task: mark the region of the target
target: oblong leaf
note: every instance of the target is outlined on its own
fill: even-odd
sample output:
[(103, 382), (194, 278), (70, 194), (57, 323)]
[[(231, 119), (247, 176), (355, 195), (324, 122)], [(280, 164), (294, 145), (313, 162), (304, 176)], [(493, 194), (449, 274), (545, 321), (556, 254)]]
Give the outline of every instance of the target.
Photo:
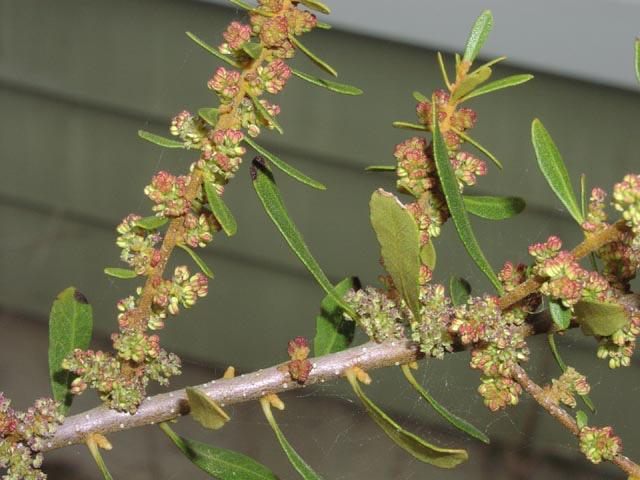
[(415, 322), (420, 320), (419, 290), (420, 258), (420, 233), (417, 223), (409, 211), (400, 202), (395, 196), (379, 188), (372, 196), (370, 202), (370, 220), (381, 247), (381, 254), (385, 268), (391, 276), (396, 287), (414, 316)]
[(184, 244), (179, 243), (175, 245), (184, 250), (189, 254), (199, 267), (206, 276), (212, 279), (214, 278), (214, 274), (210, 268), (198, 254), (192, 249)]
[(218, 113), (219, 115), (219, 110), (215, 108), (200, 108), (198, 111), (198, 115), (208, 124), (215, 127), (217, 123)]
[(493, 18), (491, 12), (488, 10), (484, 10), (476, 20), (472, 28), (468, 39), (462, 61), (473, 62), (477, 55), (483, 46), (493, 26)]
[(227, 235), (232, 237), (237, 231), (237, 223), (233, 215), (220, 195), (218, 195), (216, 188), (212, 183), (204, 181), (204, 185), (209, 205), (216, 219), (220, 224)]
[(450, 280), (449, 285), (450, 296), (455, 307), (456, 306), (466, 304), (471, 292), (471, 287), (468, 281), (461, 277), (451, 276)]
[(405, 129), (421, 131), (427, 131), (428, 129), (425, 125), (415, 124), (409, 122), (399, 121), (395, 121), (391, 124), (394, 128)]
[(154, 230), (159, 228), (163, 226), (168, 222), (168, 218), (165, 217), (163, 218), (155, 216), (148, 216), (150, 217), (145, 217), (135, 221), (134, 224), (136, 226), (142, 228), (146, 230)]
[(304, 480), (322, 480), (322, 477), (315, 472), (300, 456), (293, 448), (286, 439), (277, 424), (273, 415), (269, 401), (263, 397), (260, 401), (264, 414), (267, 419), (284, 451), (293, 467), (295, 468)]
[(316, 27), (320, 29), (329, 30), (333, 27), (332, 26), (324, 22), (318, 21), (316, 21)]
[(571, 310), (563, 305), (560, 300), (551, 300), (549, 304), (550, 312), (553, 321), (561, 330), (565, 330), (569, 327), (571, 319)]
[(309, 8), (320, 12), (324, 14), (330, 14), (330, 9), (326, 5), (321, 2), (317, 0), (300, 0), (300, 3), (304, 4), (305, 6)]
[(271, 115), (267, 109), (260, 101), (256, 96), (248, 92), (246, 93), (252, 101), (254, 105), (260, 116), (268, 122), (274, 126), (274, 127), (280, 134), (284, 133), (282, 128), (275, 118)]
[(287, 242), (291, 248), (305, 266), (318, 282), (325, 292), (331, 296), (337, 304), (341, 306), (350, 317), (357, 321), (358, 316), (335, 291), (332, 285), (311, 253), (287, 211), (270, 169), (262, 157), (256, 157), (252, 163), (250, 171), (254, 188), (265, 210)]
[[(320, 356), (341, 351), (349, 347), (353, 340), (356, 325), (354, 321), (347, 320), (344, 316), (344, 311), (340, 305), (328, 294), (321, 303), (321, 309), (320, 313), (316, 318), (316, 334), (314, 340), (314, 356)], [(335, 287), (336, 294), (342, 297), (351, 289), (358, 290), (362, 288), (358, 277), (349, 277), (338, 283)]]
[(481, 441), (488, 444), (491, 442), (488, 436), (470, 423), (450, 412), (443, 406), (436, 401), (416, 380), (407, 364), (401, 365), (401, 368), (403, 373), (412, 386), (434, 409), (439, 414), (454, 426), (460, 430)]
[(160, 427), (163, 431), (192, 463), (213, 477), (222, 480), (279, 480), (279, 477), (272, 472), (266, 467), (247, 456), (233, 451), (220, 448), (209, 445), (177, 435), (166, 423), (160, 423)]
[(79, 291), (73, 287), (69, 287), (59, 294), (53, 304), (49, 318), (49, 338), (48, 359), (50, 379), (54, 400), (61, 403), (60, 411), (66, 416), (74, 396), (70, 393), (70, 385), (75, 376), (71, 371), (62, 368), (62, 363), (65, 358), (72, 354), (75, 349), (86, 350), (90, 343), (93, 325), (92, 309), (86, 297)]
[(147, 131), (139, 130), (138, 135), (139, 137), (156, 145), (166, 148), (185, 148), (184, 143), (153, 134)]
[(319, 67), (331, 75), (337, 78), (337, 72), (331, 66), (321, 59), (314, 54), (297, 39), (294, 35), (290, 35), (289, 38), (292, 43), (301, 51), (314, 63)]
[(534, 78), (534, 76), (529, 74), (519, 74), (494, 81), (479, 87), (469, 93), (459, 100), (463, 102), (475, 97), (495, 91), (510, 87), (516, 86), (524, 83)]
[(347, 95), (357, 96), (363, 94), (362, 90), (356, 87), (332, 81), (319, 78), (294, 69), (291, 69), (292, 74), (312, 84), (328, 89), (328, 90)]
[(365, 171), (378, 172), (394, 172), (397, 170), (397, 166), (393, 165), (372, 165), (365, 168)]
[(326, 187), (322, 184), (309, 177), (292, 166), (282, 160), (278, 157), (262, 147), (255, 142), (249, 137), (245, 135), (243, 138), (245, 142), (251, 146), (254, 150), (268, 159), (272, 164), (285, 173), (295, 179), (307, 185), (320, 190), (326, 190)]
[(574, 307), (575, 319), (580, 325), (584, 333), (588, 335), (609, 336), (626, 325), (629, 320), (629, 313), (622, 305), (615, 303), (608, 303), (592, 300), (580, 300)]
[(573, 217), (579, 224), (583, 224), (584, 218), (577, 203), (576, 197), (564, 162), (556, 146), (548, 132), (538, 118), (532, 122), (532, 128), (531, 132), (533, 144), (539, 167), (543, 174), (549, 185)]
[[(576, 422), (579, 429), (581, 429), (588, 425), (588, 418), (587, 414), (583, 411), (579, 409), (576, 413)], [(628, 478), (633, 479), (633, 476)]]
[(104, 269), (104, 273), (108, 275), (116, 278), (125, 279), (130, 279), (135, 278), (138, 276), (136, 272), (132, 270), (128, 269), (108, 267)]
[(507, 197), (477, 196), (463, 195), (463, 199), (465, 208), (468, 212), (479, 217), (492, 220), (500, 220), (510, 218), (522, 212), (526, 205), (524, 200), (519, 197)]
[(434, 109), (433, 130), (433, 144), (434, 160), (448, 208), (459, 236), (465, 248), (478, 267), (489, 279), (501, 295), (503, 288), (497, 276), (489, 264), (476, 239), (471, 228), (457, 180), (448, 156), (447, 148), (441, 133)]
[(228, 415), (222, 409), (218, 404), (203, 392), (193, 387), (186, 387), (186, 391), (190, 409), (190, 413), (193, 418), (204, 427), (208, 429), (218, 430), (224, 426), (230, 419)]
[(240, 68), (242, 66), (240, 64), (228, 56), (223, 54), (213, 47), (198, 37), (194, 34), (190, 32), (185, 32), (187, 36), (199, 46), (211, 54), (215, 56), (219, 59), (232, 66), (236, 68)]
[(260, 43), (246, 42), (242, 44), (243, 51), (250, 57), (253, 59), (259, 58), (262, 52), (262, 46)]
[(431, 444), (414, 434), (403, 429), (370, 400), (363, 392), (356, 378), (351, 370), (347, 370), (347, 377), (351, 385), (367, 411), (371, 417), (394, 442), (413, 456), (419, 460), (441, 468), (452, 468), (468, 459), (468, 455), (465, 450), (457, 449), (448, 449), (435, 446)]

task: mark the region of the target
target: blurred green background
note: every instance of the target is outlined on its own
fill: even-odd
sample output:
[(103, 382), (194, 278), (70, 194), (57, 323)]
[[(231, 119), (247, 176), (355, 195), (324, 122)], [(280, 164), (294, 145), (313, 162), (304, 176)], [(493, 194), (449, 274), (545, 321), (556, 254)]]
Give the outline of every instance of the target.
[[(181, 110), (215, 105), (215, 98), (205, 85), (218, 63), (184, 36), (185, 29), (216, 45), (227, 23), (242, 12), (194, 1), (0, 0), (0, 294), (0, 386), (20, 409), (37, 396), (48, 395), (46, 356), (47, 316), (52, 300), (69, 284), (83, 291), (94, 307), (96, 347), (103, 345), (115, 326), (115, 302), (133, 292), (137, 281), (114, 280), (101, 273), (105, 266), (119, 266), (115, 227), (127, 213), (150, 214), (150, 202), (141, 191), (156, 171), (185, 172), (196, 153), (166, 151), (137, 138), (139, 128), (167, 136), (170, 118)], [(368, 201), (375, 188), (394, 189), (393, 175), (364, 173), (367, 164), (392, 164), (394, 145), (412, 134), (390, 128), (393, 120), (415, 121), (413, 90), (429, 93), (442, 85), (434, 51), (338, 30), (314, 32), (304, 42), (340, 72), (339, 80), (363, 88), (362, 97), (342, 97), (293, 78), (278, 99), (285, 135), (268, 132), (260, 138), (264, 146), (329, 187), (326, 192), (315, 191), (275, 172), (287, 206), (317, 259), (333, 281), (357, 274), (365, 284), (377, 284), (379, 250), (368, 220)], [(433, 393), (454, 411), (486, 429), (494, 442), (488, 447), (458, 435), (419, 402), (394, 369), (375, 373), (370, 395), (405, 424), (445, 445), (469, 447), (472, 459), (455, 471), (440, 471), (417, 462), (395, 446), (370, 421), (342, 382), (283, 395), (288, 410), (278, 415), (286, 432), (303, 456), (328, 479), (485, 478), (625, 478), (613, 469), (589, 465), (576, 450), (576, 441), (527, 401), (505, 413), (490, 415), (475, 392), (479, 376), (467, 368), (467, 353), (440, 362), (429, 361), (420, 374)], [(491, 165), (473, 193), (523, 196), (529, 203), (520, 217), (499, 223), (473, 219), (473, 226), (490, 262), (498, 269), (505, 260), (528, 262), (526, 247), (555, 233), (570, 247), (582, 236), (538, 172), (529, 138), (531, 119), (540, 118), (558, 143), (578, 191), (582, 172), (590, 190), (595, 184), (607, 189), (637, 165), (639, 93), (535, 72), (537, 78), (526, 85), (472, 100), (479, 121), (472, 134), (504, 163), (502, 172)], [(245, 372), (285, 361), (287, 340), (298, 335), (312, 338), (322, 291), (291, 252), (261, 208), (244, 167), (224, 195), (240, 226), (233, 239), (220, 234), (202, 256), (216, 273), (207, 298), (169, 323), (162, 333), (164, 346), (185, 357), (185, 375), (174, 380), (172, 388), (197, 383), (221, 373), (227, 364)], [(586, 374), (594, 387), (593, 398), (599, 408), (594, 424), (613, 424), (631, 458), (640, 456), (640, 435), (635, 424), (637, 364), (611, 373), (595, 356), (594, 342), (572, 331), (558, 341), (566, 360)], [(116, 448), (105, 456), (115, 478), (206, 478), (175, 451), (161, 434), (151, 427), (112, 437)], [(236, 421), (219, 433), (204, 432), (186, 418), (178, 427), (196, 437), (254, 455), (287, 478), (296, 478), (255, 405), (238, 405), (231, 410)], [(453, 274), (469, 278), (476, 292), (491, 290), (459, 244), (450, 224), (435, 243), (438, 254), (437, 281), (445, 281)], [(52, 453), (45, 464), (51, 479), (100, 478), (89, 456), (80, 447)], [(559, 373), (542, 339), (535, 339), (530, 370), (542, 382)], [(91, 392), (73, 406), (76, 413), (97, 403)], [(495, 68), (495, 78), (523, 72), (507, 64)], [(315, 67), (299, 55), (292, 64), (315, 75)], [(463, 50), (467, 30), (444, 18), (460, 31), (459, 50)], [(174, 260), (193, 265), (184, 252), (175, 252)]]

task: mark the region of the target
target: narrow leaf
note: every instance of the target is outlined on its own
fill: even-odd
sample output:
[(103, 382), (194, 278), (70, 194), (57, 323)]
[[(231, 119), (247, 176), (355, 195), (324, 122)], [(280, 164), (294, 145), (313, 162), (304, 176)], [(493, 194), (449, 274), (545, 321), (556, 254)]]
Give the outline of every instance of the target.
[(450, 295), (454, 306), (466, 304), (471, 292), (471, 287), (468, 281), (461, 277), (451, 276), (449, 284)]
[(300, 3), (304, 4), (305, 6), (309, 8), (320, 12), (324, 14), (330, 14), (330, 9), (326, 5), (321, 2), (317, 0), (300, 0)]
[(198, 115), (208, 124), (215, 127), (217, 123), (218, 113), (219, 115), (219, 110), (215, 108), (200, 108), (198, 111)]
[(182, 142), (177, 141), (153, 134), (142, 130), (138, 130), (138, 136), (141, 138), (159, 146), (166, 148), (185, 148)]
[(290, 35), (289, 38), (292, 43), (301, 51), (314, 63), (319, 67), (324, 70), (332, 76), (337, 77), (337, 72), (328, 64), (322, 60), (314, 54), (297, 39), (294, 35)]
[[(561, 357), (557, 348), (555, 342), (554, 334), (552, 333), (547, 335), (548, 342), (554, 358), (559, 366), (563, 373), (567, 370), (567, 366)], [(596, 412), (595, 406), (592, 401), (588, 395), (579, 395), (584, 403), (592, 412)]]
[(565, 164), (554, 142), (540, 120), (535, 119), (532, 124), (532, 141), (539, 166), (545, 178), (552, 189), (576, 221), (581, 224), (584, 220), (577, 203), (574, 191), (571, 184)]
[(481, 67), (476, 70), (468, 74), (464, 80), (457, 86), (452, 97), (453, 101), (458, 101), (467, 94), (473, 91), (475, 88), (489, 79), (492, 73), (491, 67)]
[(356, 87), (332, 81), (319, 78), (294, 69), (291, 69), (292, 74), (312, 84), (328, 89), (328, 90), (347, 95), (357, 96), (363, 94), (362, 90)]
[(639, 84), (640, 82), (640, 38), (637, 38), (635, 42), (635, 69), (636, 77)]
[(459, 100), (463, 102), (475, 97), (495, 91), (522, 84), (534, 78), (533, 75), (527, 74), (519, 74), (494, 81), (480, 87), (472, 91)]
[(206, 276), (212, 279), (214, 278), (213, 272), (210, 268), (202, 259), (196, 252), (189, 247), (183, 244), (178, 243), (177, 246), (184, 250), (189, 254), (199, 267)]
[(419, 102), (424, 102), (431, 103), (431, 99), (429, 98), (425, 95), (420, 92), (416, 91), (415, 90), (412, 94), (415, 100)]
[(98, 467), (106, 480), (114, 480), (110, 473), (103, 459), (98, 446), (93, 440), (88, 440), (86, 444), (88, 448)]
[(257, 152), (265, 157), (275, 166), (283, 172), (295, 179), (307, 185), (320, 190), (326, 190), (325, 186), (304, 174), (275, 155), (265, 149), (256, 143), (249, 137), (245, 135), (243, 140), (252, 147)]
[(448, 156), (447, 148), (441, 133), (434, 109), (433, 150), (436, 167), (448, 208), (459, 236), (465, 248), (478, 267), (489, 279), (501, 295), (503, 291), (501, 283), (489, 264), (474, 235), (465, 209), (464, 204), (452, 166)]
[(62, 368), (62, 363), (65, 358), (72, 354), (75, 349), (86, 350), (89, 345), (92, 333), (93, 324), (92, 309), (84, 295), (73, 287), (69, 287), (59, 294), (53, 304), (49, 319), (49, 343), (48, 358), (50, 379), (54, 400), (61, 403), (61, 412), (66, 415), (72, 402), (73, 397), (70, 391), (70, 385), (75, 376), (72, 372)]
[(477, 55), (483, 46), (493, 26), (493, 20), (491, 12), (488, 10), (484, 10), (474, 23), (468, 39), (462, 61), (473, 62)]
[(336, 293), (332, 285), (311, 253), (288, 213), (270, 169), (262, 157), (256, 157), (252, 163), (250, 172), (255, 190), (265, 210), (287, 242), (291, 248), (320, 285), (349, 316), (355, 320), (358, 318), (354, 311), (346, 304), (340, 295)]
[[(331, 296), (327, 295), (321, 303), (321, 309), (320, 313), (316, 318), (316, 334), (314, 340), (314, 356), (320, 356), (341, 351), (349, 347), (353, 340), (356, 325), (354, 321), (347, 320), (344, 316), (344, 310), (335, 301)], [(358, 277), (350, 277), (342, 281), (335, 286), (335, 291), (342, 299), (349, 289), (358, 290), (362, 288)]]
[(365, 171), (378, 172), (394, 172), (397, 170), (397, 166), (391, 165), (373, 165), (365, 168)]
[(162, 430), (191, 462), (214, 478), (222, 480), (280, 480), (277, 476), (266, 467), (247, 456), (233, 451), (216, 447), (182, 437), (176, 434), (167, 423), (158, 424)]
[(351, 385), (371, 417), (395, 443), (420, 461), (442, 468), (452, 468), (468, 459), (468, 455), (465, 450), (457, 449), (448, 449), (435, 446), (414, 434), (403, 429), (370, 400), (363, 392), (352, 370), (347, 370), (347, 377)]
[(316, 27), (320, 29), (329, 30), (332, 28), (331, 25), (328, 24), (320, 21), (316, 21)]
[(220, 224), (227, 235), (231, 237), (237, 232), (237, 223), (233, 215), (220, 195), (218, 195), (216, 188), (211, 182), (204, 182), (205, 191), (209, 205), (216, 219)]
[(409, 382), (412, 386), (434, 409), (439, 414), (454, 426), (462, 431), (483, 442), (489, 444), (490, 442), (489, 438), (480, 430), (465, 420), (448, 411), (445, 407), (438, 403), (416, 380), (410, 370), (408, 365), (405, 364), (401, 366), (402, 371)]
[(571, 310), (563, 305), (560, 300), (552, 300), (549, 305), (550, 309), (551, 316), (553, 321), (561, 330), (565, 330), (569, 327), (571, 319)]
[(413, 314), (416, 321), (420, 320), (419, 291), (420, 253), (420, 234), (417, 223), (403, 204), (393, 195), (379, 188), (372, 196), (370, 202), (370, 220), (381, 247), (381, 254), (385, 268), (393, 279), (395, 285)]
[(282, 128), (275, 118), (271, 115), (267, 109), (260, 101), (256, 96), (248, 92), (245, 93), (250, 97), (256, 109), (261, 116), (269, 123), (274, 126), (274, 127), (280, 134), (284, 133)]
[(135, 221), (135, 226), (142, 228), (146, 230), (154, 230), (159, 228), (163, 226), (168, 222), (168, 218), (163, 218), (155, 216), (148, 216), (150, 217), (145, 217)]
[(260, 43), (246, 42), (242, 44), (243, 51), (250, 57), (253, 59), (259, 58), (262, 52), (262, 46)]
[(120, 268), (115, 268), (109, 267), (104, 269), (104, 273), (108, 275), (116, 278), (125, 279), (129, 279), (136, 278), (137, 276), (136, 272), (132, 270)]
[(580, 325), (585, 335), (609, 336), (626, 325), (629, 320), (629, 313), (622, 305), (615, 303), (608, 303), (592, 300), (581, 300), (574, 307), (575, 319)]
[(304, 480), (322, 480), (322, 477), (315, 472), (300, 456), (288, 442), (279, 428), (271, 410), (271, 406), (268, 400), (263, 397), (260, 401), (264, 414), (273, 430), (278, 440), (292, 465), (298, 472)]
[(522, 212), (526, 205), (523, 199), (519, 197), (503, 197), (481, 196), (475, 196), (463, 195), (463, 199), (465, 208), (468, 212), (479, 217), (492, 220), (500, 220), (510, 218)]
[(208, 429), (217, 430), (223, 427), (230, 419), (218, 404), (203, 392), (193, 387), (186, 387), (186, 391), (190, 409), (190, 413), (193, 418), (204, 427)]
[(437, 56), (439, 67), (445, 84), (450, 90), (451, 85), (444, 63), (443, 57), (441, 53), (437, 51)]
[(576, 413), (576, 422), (579, 429), (581, 429), (588, 425), (588, 418), (587, 414), (583, 411), (579, 409)]
[(491, 160), (502, 170), (503, 166), (499, 160), (487, 149), (478, 142), (468, 135), (460, 130), (452, 128), (453, 131), (464, 140), (471, 144), (477, 149), (484, 154)]
[(232, 66), (240, 69), (241, 65), (231, 58), (221, 53), (215, 48), (210, 45), (192, 33), (190, 32), (185, 32), (187, 36), (199, 46), (211, 54), (215, 56), (219, 59)]
[(437, 257), (436, 251), (431, 240), (430, 239), (428, 243), (421, 247), (420, 252), (420, 261), (424, 264), (428, 266), (432, 271), (435, 269)]
[(394, 128), (405, 129), (421, 131), (426, 131), (429, 129), (424, 125), (416, 124), (408, 122), (400, 121), (395, 121), (391, 124)]

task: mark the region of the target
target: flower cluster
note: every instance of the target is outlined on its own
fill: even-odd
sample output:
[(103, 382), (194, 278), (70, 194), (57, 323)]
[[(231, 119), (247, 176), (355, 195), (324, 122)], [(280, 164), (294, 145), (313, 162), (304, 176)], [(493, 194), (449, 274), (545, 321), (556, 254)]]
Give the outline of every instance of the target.
[(45, 446), (46, 440), (52, 436), (55, 432), (57, 425), (61, 424), (64, 418), (59, 412), (60, 405), (51, 399), (45, 398), (39, 399), (25, 412), (14, 411), (10, 406), (10, 401), (0, 391), (0, 468), (7, 469), (2, 479), (9, 480), (45, 480), (46, 476), (40, 469), (43, 459), (41, 451)]
[(152, 179), (151, 184), (145, 187), (144, 192), (150, 199), (157, 204), (151, 209), (156, 212), (158, 217), (175, 217), (183, 215), (188, 212), (191, 205), (190, 201), (186, 197), (186, 190), (191, 180), (191, 176), (175, 176), (165, 171), (159, 171)]
[(580, 431), (579, 437), (580, 449), (591, 462), (596, 464), (605, 461), (611, 460), (622, 451), (622, 443), (620, 438), (614, 435), (611, 427), (605, 427), (601, 428), (585, 426)]
[(149, 231), (137, 226), (136, 222), (142, 219), (137, 215), (131, 214), (123, 219), (117, 230), (120, 235), (116, 241), (117, 246), (122, 249), (120, 259), (130, 265), (138, 275), (147, 275), (150, 269), (156, 266), (159, 259), (159, 251), (153, 247), (160, 242), (162, 237), (157, 231), (153, 230)]
[(288, 370), (290, 375), (293, 380), (302, 384), (306, 381), (313, 367), (311, 363), (307, 358), (310, 352), (307, 340), (302, 337), (297, 337), (288, 343), (288, 353), (291, 359), (287, 364)]
[(545, 393), (550, 400), (557, 404), (561, 403), (573, 409), (576, 405), (574, 394), (582, 395), (586, 395), (590, 392), (590, 387), (584, 376), (580, 374), (572, 367), (568, 367), (559, 379), (553, 379), (552, 384), (545, 387)]
[(451, 322), (455, 311), (451, 305), (451, 300), (446, 296), (444, 286), (437, 284), (422, 286), (420, 293), (420, 310), (421, 318), (416, 321), (411, 322), (412, 339), (418, 343), (421, 351), (430, 356), (442, 359), (445, 352), (451, 351), (453, 347), (453, 337), (451, 333)]
[[(376, 342), (381, 342), (389, 338), (402, 338), (404, 328), (401, 322), (407, 315), (397, 304), (382, 291), (369, 286), (363, 290), (349, 290), (343, 299), (351, 306), (361, 319), (361, 325), (369, 337)], [(353, 321), (349, 316), (345, 314), (345, 319)]]
[(635, 240), (632, 246), (637, 249), (640, 248), (640, 175), (628, 174), (623, 179), (623, 181), (614, 185), (613, 196), (613, 203), (615, 208), (622, 212), (622, 216), (629, 224)]
[(170, 128), (170, 132), (172, 135), (180, 137), (183, 141), (185, 148), (193, 148), (197, 149), (201, 148), (206, 134), (205, 126), (204, 122), (197, 117), (195, 117), (189, 112), (184, 110), (173, 118)]
[(598, 358), (604, 359), (609, 358), (609, 368), (626, 367), (630, 365), (632, 356), (636, 345), (636, 338), (640, 333), (640, 311), (632, 308), (629, 322), (622, 328), (614, 333), (610, 336), (600, 338), (597, 353)]

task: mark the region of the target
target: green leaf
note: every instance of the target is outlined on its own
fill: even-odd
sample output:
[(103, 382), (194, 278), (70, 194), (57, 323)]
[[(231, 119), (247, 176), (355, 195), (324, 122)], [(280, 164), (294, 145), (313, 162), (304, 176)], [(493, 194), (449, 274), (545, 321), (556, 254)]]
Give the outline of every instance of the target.
[(477, 55), (483, 46), (493, 26), (493, 20), (491, 12), (488, 10), (484, 10), (474, 23), (468, 39), (462, 61), (473, 62)]
[(377, 238), (381, 246), (381, 254), (385, 268), (393, 279), (395, 285), (411, 311), (416, 321), (420, 320), (419, 291), (420, 253), (420, 233), (416, 222), (413, 217), (395, 196), (379, 188), (372, 196), (370, 202), (370, 219)]
[(217, 108), (200, 108), (198, 111), (198, 115), (208, 124), (215, 127), (217, 124), (217, 122), (219, 111)]
[(250, 97), (256, 109), (261, 116), (269, 123), (274, 126), (274, 127), (280, 134), (284, 133), (282, 128), (275, 118), (271, 115), (267, 109), (260, 101), (256, 96), (248, 92), (245, 93)]
[(193, 387), (186, 387), (186, 391), (190, 409), (190, 413), (193, 418), (204, 427), (208, 429), (217, 430), (223, 427), (230, 419), (218, 404), (203, 392)]
[(92, 309), (84, 295), (73, 287), (69, 287), (59, 294), (53, 304), (49, 319), (49, 343), (48, 358), (50, 379), (54, 400), (61, 403), (61, 412), (66, 415), (72, 402), (73, 397), (70, 391), (70, 385), (75, 376), (72, 372), (62, 368), (62, 363), (65, 358), (72, 354), (75, 349), (86, 350), (90, 343), (93, 325)]
[(163, 218), (155, 216), (148, 216), (150, 217), (145, 217), (135, 221), (134, 225), (141, 228), (145, 230), (154, 230), (159, 228), (163, 226), (168, 222), (168, 218)]
[(492, 220), (500, 220), (510, 218), (522, 212), (526, 205), (523, 199), (519, 197), (507, 197), (477, 196), (463, 195), (463, 199), (465, 208), (468, 212), (479, 217)]
[(449, 284), (450, 295), (454, 306), (466, 304), (471, 292), (471, 287), (468, 281), (461, 277), (451, 276)]
[(438, 403), (416, 380), (407, 364), (401, 366), (402, 371), (409, 382), (412, 386), (434, 409), (439, 414), (454, 426), (462, 431), (483, 442), (489, 444), (490, 442), (489, 438), (480, 430), (465, 420), (448, 411), (445, 407)]
[(391, 165), (373, 165), (365, 168), (365, 171), (378, 172), (394, 172), (397, 170), (397, 166)]
[(425, 95), (420, 92), (416, 91), (415, 90), (412, 94), (415, 100), (419, 102), (424, 102), (431, 103), (431, 99), (429, 98)]
[(608, 303), (592, 300), (581, 300), (574, 307), (575, 319), (580, 325), (585, 335), (609, 336), (626, 325), (629, 320), (629, 315), (626, 309), (622, 305), (615, 303)]
[(259, 58), (262, 52), (262, 45), (259, 43), (246, 42), (242, 44), (242, 49), (247, 55), (253, 59)]
[[(563, 373), (567, 371), (567, 366), (561, 357), (557, 349), (555, 342), (554, 334), (552, 333), (547, 335), (548, 342), (554, 358), (559, 366)], [(596, 412), (595, 406), (592, 401), (588, 395), (579, 395), (584, 403), (592, 412)]]
[(463, 102), (475, 97), (495, 91), (514, 86), (522, 84), (534, 78), (533, 75), (527, 74), (519, 74), (494, 81), (480, 87), (472, 91), (459, 100)]
[(209, 205), (214, 215), (227, 235), (231, 237), (237, 232), (237, 222), (220, 195), (219, 196), (214, 184), (205, 181), (204, 185)]
[(347, 95), (357, 96), (363, 94), (362, 90), (356, 87), (332, 81), (319, 78), (294, 69), (291, 69), (292, 74), (312, 84), (328, 89), (328, 90)]
[(583, 411), (579, 409), (576, 413), (576, 422), (579, 429), (581, 429), (588, 425), (588, 418), (587, 414)]
[(199, 267), (206, 276), (212, 279), (214, 278), (214, 274), (210, 268), (202, 259), (196, 252), (189, 247), (183, 244), (178, 243), (177, 246), (184, 250), (189, 254)]
[(435, 117), (436, 109), (434, 109), (433, 150), (436, 167), (448, 208), (459, 236), (465, 248), (480, 270), (488, 277), (499, 293), (504, 293), (501, 283), (489, 264), (480, 247), (471, 228), (464, 204), (452, 166), (448, 156), (447, 148), (441, 133), (438, 122)]
[(264, 414), (267, 419), (289, 460), (292, 465), (298, 472), (304, 480), (322, 480), (322, 477), (315, 472), (299, 455), (288, 442), (279, 428), (271, 410), (271, 406), (268, 400), (263, 397), (260, 401)]
[(328, 64), (322, 60), (314, 54), (297, 39), (294, 35), (290, 35), (289, 38), (292, 43), (301, 51), (314, 63), (319, 67), (331, 75), (337, 78), (337, 72)]
[(414, 434), (403, 429), (370, 400), (364, 393), (354, 375), (352, 370), (347, 370), (347, 377), (351, 385), (371, 417), (395, 443), (420, 461), (442, 468), (452, 468), (468, 459), (468, 455), (465, 450), (457, 449), (448, 449), (435, 446)]
[(257, 152), (265, 157), (275, 166), (283, 172), (304, 184), (320, 190), (326, 190), (325, 186), (304, 174), (275, 155), (265, 149), (256, 143), (249, 137), (245, 135), (243, 140), (252, 147)]
[(569, 327), (571, 319), (571, 310), (563, 305), (560, 300), (551, 300), (549, 305), (551, 316), (553, 321), (561, 330), (565, 330)]
[(456, 129), (452, 127), (453, 131), (464, 140), (468, 142), (481, 152), (487, 156), (491, 160), (502, 170), (503, 166), (499, 160), (487, 149), (478, 142), (468, 135), (460, 130)]
[(481, 67), (476, 70), (468, 74), (465, 78), (456, 88), (451, 98), (456, 101), (473, 91), (476, 87), (490, 78), (492, 71), (490, 67)]
[(197, 36), (190, 32), (185, 32), (187, 36), (199, 46), (211, 54), (215, 56), (219, 59), (232, 66), (236, 68), (240, 68), (242, 66), (240, 64), (228, 56), (221, 53), (215, 48), (208, 44)]
[(116, 278), (125, 279), (132, 279), (138, 276), (135, 271), (127, 269), (119, 268), (115, 268), (109, 267), (104, 269), (104, 273), (108, 275)]
[(399, 121), (395, 121), (391, 124), (394, 128), (405, 129), (421, 131), (427, 131), (428, 129), (425, 125), (415, 124), (409, 122)]
[(100, 450), (98, 446), (95, 441), (91, 440), (87, 440), (86, 444), (91, 454), (99, 468), (105, 480), (114, 480), (110, 473), (101, 455)]
[(580, 225), (585, 220), (580, 211), (569, 177), (565, 164), (555, 144), (547, 131), (539, 119), (535, 119), (532, 123), (532, 141), (539, 166), (545, 178), (552, 189), (573, 217)]
[(320, 29), (329, 30), (332, 28), (331, 25), (328, 24), (320, 21), (316, 21), (316, 27)]
[(430, 239), (428, 243), (421, 247), (420, 252), (420, 261), (424, 264), (428, 266), (432, 271), (435, 269), (437, 257), (436, 251), (431, 240)]
[(325, 5), (321, 2), (317, 0), (300, 0), (300, 3), (304, 4), (305, 6), (309, 8), (320, 12), (324, 14), (330, 14), (330, 8)]
[(163, 137), (142, 130), (138, 130), (138, 136), (141, 138), (159, 146), (166, 148), (185, 148), (182, 142), (177, 141)]
[(291, 248), (320, 285), (351, 318), (357, 320), (358, 316), (344, 301), (340, 295), (336, 293), (332, 285), (311, 253), (288, 213), (270, 169), (261, 157), (256, 157), (252, 163), (250, 171), (254, 188), (265, 210), (287, 242)]
[(439, 66), (445, 85), (450, 89), (451, 85), (446, 69), (442, 55), (440, 52), (437, 52), (437, 57)]
[(635, 42), (635, 69), (636, 77), (639, 84), (640, 82), (640, 38), (637, 38)]
[(160, 423), (160, 427), (189, 460), (212, 477), (222, 480), (280, 480), (277, 476), (266, 467), (247, 456), (233, 451), (212, 446), (179, 436), (171, 429), (167, 423)]
[[(329, 294), (321, 301), (321, 309), (320, 313), (316, 318), (316, 334), (314, 340), (314, 356), (320, 356), (341, 351), (349, 347), (353, 340), (356, 325), (354, 321), (347, 320), (344, 316), (344, 311)], [(335, 286), (335, 291), (342, 299), (349, 289), (360, 290), (362, 285), (357, 277), (351, 277), (343, 280)]]

